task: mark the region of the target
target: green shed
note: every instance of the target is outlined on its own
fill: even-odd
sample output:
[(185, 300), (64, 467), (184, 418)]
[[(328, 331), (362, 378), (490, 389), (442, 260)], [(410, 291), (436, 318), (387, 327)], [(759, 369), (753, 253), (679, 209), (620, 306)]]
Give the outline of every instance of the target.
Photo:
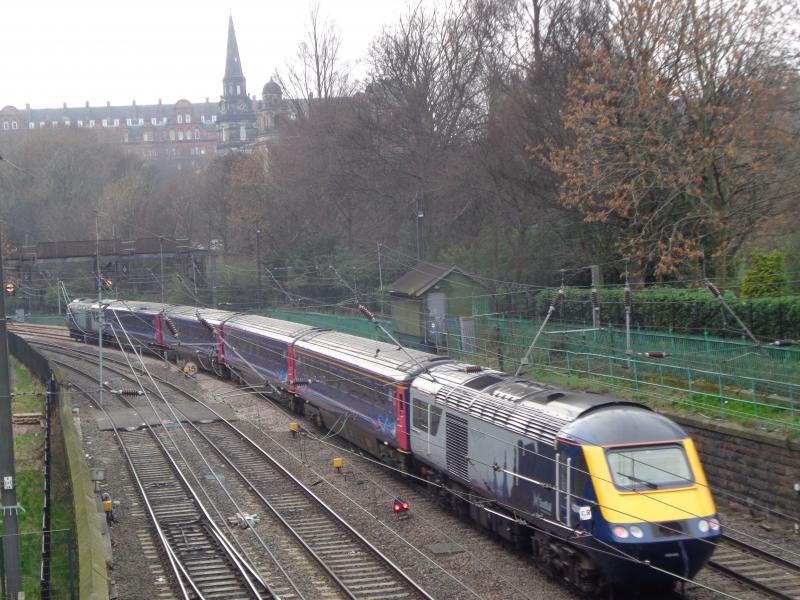
[(394, 331), (403, 344), (437, 350), (444, 347), (456, 347), (463, 349), (474, 344), (475, 332), (474, 315), (489, 312), (489, 296), (485, 287), (476, 279), (454, 266), (446, 267), (429, 263), (420, 262), (388, 287)]

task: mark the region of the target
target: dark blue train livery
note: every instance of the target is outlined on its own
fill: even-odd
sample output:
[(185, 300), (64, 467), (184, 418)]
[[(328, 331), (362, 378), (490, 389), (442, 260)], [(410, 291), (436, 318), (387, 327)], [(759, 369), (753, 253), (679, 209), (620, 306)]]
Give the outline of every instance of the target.
[[(309, 326), (269, 318), (201, 308), (129, 301), (103, 301), (104, 338), (112, 342), (126, 333), (140, 344), (176, 355), (218, 375), (230, 377), (280, 399), (386, 463), (420, 475), (455, 509), (531, 553), (543, 567), (588, 594), (609, 586), (664, 586), (679, 578), (692, 578), (711, 556), (721, 532), (714, 502), (693, 442), (680, 426), (642, 405), (609, 396), (558, 389), (487, 368), (465, 364), (449, 358)], [(95, 300), (75, 300), (69, 306), (67, 321), (72, 337), (86, 341), (97, 340), (101, 308)]]

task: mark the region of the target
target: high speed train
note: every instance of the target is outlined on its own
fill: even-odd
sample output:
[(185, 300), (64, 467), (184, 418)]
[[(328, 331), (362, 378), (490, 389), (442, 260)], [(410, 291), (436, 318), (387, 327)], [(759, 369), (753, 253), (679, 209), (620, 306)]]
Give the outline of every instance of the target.
[(722, 529), (694, 442), (678, 424), (642, 405), (606, 395), (559, 389), (491, 369), (381, 342), (291, 322), (221, 310), (133, 301), (78, 300), (70, 303), (66, 321), (74, 339), (97, 341), (101, 310), (105, 324), (104, 339), (129, 336), (137, 343), (196, 362), (200, 368), (264, 389), (300, 413), (307, 414), (381, 461), (422, 477), (457, 511), (519, 546), (531, 549), (536, 562), (586, 594), (608, 587), (665, 586), (680, 578), (692, 578), (711, 556)]

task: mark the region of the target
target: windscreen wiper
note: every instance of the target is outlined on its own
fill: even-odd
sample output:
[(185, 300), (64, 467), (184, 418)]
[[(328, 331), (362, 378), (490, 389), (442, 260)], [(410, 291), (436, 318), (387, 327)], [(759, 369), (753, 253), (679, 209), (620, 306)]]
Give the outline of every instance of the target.
[(627, 478), (632, 481), (642, 484), (651, 489), (657, 489), (658, 485), (652, 482), (627, 474), (621, 472), (617, 472), (617, 474)]

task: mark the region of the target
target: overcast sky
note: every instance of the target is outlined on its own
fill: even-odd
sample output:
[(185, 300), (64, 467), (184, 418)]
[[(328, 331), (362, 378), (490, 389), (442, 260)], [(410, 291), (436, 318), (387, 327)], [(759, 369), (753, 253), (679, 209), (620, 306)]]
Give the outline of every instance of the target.
[[(3, 3), (0, 42), (0, 107), (10, 104), (23, 109), (26, 102), (36, 108), (83, 105), (88, 100), (92, 105), (140, 103), (174, 102), (183, 97), (194, 102), (219, 99), (224, 71), (228, 16), (232, 14), (249, 93), (259, 94), (262, 86), (276, 70), (281, 72), (295, 53), (308, 20), (309, 4), (306, 0), (228, 0), (217, 2), (178, 0), (140, 0), (132, 3), (114, 1), (17, 0)], [(337, 24), (343, 40), (342, 53), (361, 76), (365, 70), (363, 59), (373, 37), (407, 10), (407, 0), (321, 0), (321, 14)]]

